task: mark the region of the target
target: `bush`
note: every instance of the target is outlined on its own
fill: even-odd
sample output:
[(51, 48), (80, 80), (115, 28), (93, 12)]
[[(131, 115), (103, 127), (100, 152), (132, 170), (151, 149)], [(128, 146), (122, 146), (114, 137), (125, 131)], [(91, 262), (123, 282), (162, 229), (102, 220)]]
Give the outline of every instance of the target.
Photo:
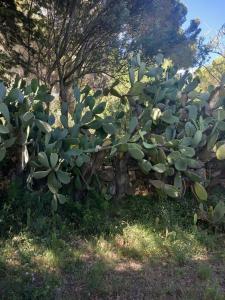
[[(30, 84), (17, 78), (9, 90), (0, 82), (0, 158), (2, 190), (6, 190), (9, 183), (13, 178), (20, 177), (23, 185), (27, 184), (27, 189), (36, 193), (40, 199), (51, 199), (51, 211), (56, 212), (59, 204), (73, 205), (79, 216), (79, 205), (86, 206), (86, 212), (81, 217), (87, 224), (95, 221), (100, 222), (102, 217), (94, 217), (95, 206), (99, 203), (103, 210), (105, 206), (112, 197), (117, 198), (143, 188), (151, 194), (156, 192), (161, 197), (182, 198), (187, 191), (191, 190), (200, 202), (205, 202), (208, 196), (206, 189), (212, 179), (222, 168), (225, 155), (224, 133), (225, 129), (224, 90), (224, 79), (215, 91), (210, 90), (206, 93), (197, 92), (199, 80), (187, 72), (180, 76), (172, 67), (164, 68), (163, 55), (158, 55), (155, 59), (155, 66), (148, 69), (138, 56), (131, 59), (129, 72), (131, 87), (126, 95), (121, 95), (116, 89), (117, 82), (103, 91), (92, 92), (88, 86), (82, 89), (74, 86), (74, 111), (69, 112), (67, 103), (62, 103), (61, 110), (60, 124), (56, 125), (54, 116), (49, 110), (49, 102), (53, 100), (46, 87), (40, 84), (34, 78)], [(113, 117), (105, 112), (107, 95), (117, 96), (124, 108), (116, 112)], [(89, 195), (103, 195), (94, 197), (94, 202), (89, 201)], [(13, 208), (13, 197), (6, 201), (12, 201)]]

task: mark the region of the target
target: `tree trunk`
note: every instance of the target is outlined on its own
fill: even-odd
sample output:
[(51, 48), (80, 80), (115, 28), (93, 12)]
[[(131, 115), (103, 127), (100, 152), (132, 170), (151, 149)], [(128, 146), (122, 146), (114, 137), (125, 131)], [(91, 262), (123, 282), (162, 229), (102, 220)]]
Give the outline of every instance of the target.
[[(67, 84), (61, 81), (60, 84), (60, 92), (59, 92), (61, 104), (62, 110), (62, 114), (67, 115), (68, 113), (72, 113), (74, 111), (74, 107), (73, 92), (72, 86), (71, 84)], [(65, 104), (67, 105), (64, 105)]]
[(129, 155), (127, 154), (126, 153), (122, 159), (121, 159), (118, 157), (116, 157), (113, 163), (115, 171), (115, 176), (116, 194), (116, 198), (119, 199), (128, 194), (129, 194), (129, 182), (128, 167), (128, 163)]

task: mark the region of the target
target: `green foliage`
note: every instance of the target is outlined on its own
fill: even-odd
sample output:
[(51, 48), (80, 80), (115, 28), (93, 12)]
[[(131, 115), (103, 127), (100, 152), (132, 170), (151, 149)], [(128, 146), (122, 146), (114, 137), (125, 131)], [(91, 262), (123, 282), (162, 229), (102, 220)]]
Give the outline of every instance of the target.
[(117, 126), (117, 120), (109, 116), (103, 117), (102, 114), (106, 106), (105, 102), (97, 102), (98, 92), (94, 95), (89, 94), (90, 89), (88, 87), (82, 90), (75, 88), (75, 93), (76, 103), (74, 111), (71, 115), (64, 114), (67, 109), (65, 103), (62, 107), (61, 123), (58, 128), (53, 122), (54, 118), (47, 109), (48, 104), (53, 98), (44, 86), (39, 86), (38, 82), (34, 80), (28, 85), (23, 81), (16, 78), (16, 81), (8, 91), (2, 83), (1, 85), (0, 124), (0, 160), (6, 176), (11, 172), (23, 178), (27, 185), (28, 189), (39, 192), (42, 195), (52, 193), (52, 200), (51, 204), (53, 213), (57, 210), (58, 204), (63, 204), (68, 201), (68, 198), (77, 198), (79, 194), (85, 196), (88, 191), (96, 188), (101, 192), (101, 186), (94, 173), (96, 167), (93, 163), (94, 160), (102, 150), (102, 144), (107, 145), (106, 138), (114, 136)]
[[(133, 298), (137, 291), (140, 295), (144, 293), (154, 299), (166, 297), (177, 297), (178, 286), (182, 292), (181, 297), (188, 299), (204, 299), (207, 292), (207, 299), (223, 299), (224, 257), (224, 240), (223, 235), (209, 233), (191, 227), (192, 214), (195, 203), (192, 199), (184, 199), (180, 203), (172, 199), (160, 201), (151, 197), (131, 197), (117, 204), (112, 203), (107, 210), (111, 213), (107, 231), (103, 222), (94, 235), (89, 223), (89, 236), (85, 235), (74, 229), (73, 220), (69, 226), (56, 221), (59, 227), (57, 231), (43, 230), (39, 236), (29, 231), (12, 234), (6, 239), (0, 239), (0, 276), (1, 296), (6, 299), (54, 299), (58, 297), (65, 299), (77, 297), (83, 299), (94, 298), (111, 297), (112, 294), (125, 299)], [(121, 273), (121, 261), (123, 267), (129, 267), (133, 261), (140, 268), (135, 272), (127, 270)], [(80, 288), (76, 291), (68, 286), (68, 279), (72, 282), (76, 281)], [(204, 261), (196, 261), (193, 265), (193, 260), (200, 256), (205, 257), (206, 253), (212, 259)], [(153, 277), (157, 284), (149, 289)], [(194, 278), (193, 284), (186, 284), (190, 278)], [(101, 213), (103, 207), (99, 206), (100, 211), (95, 209), (95, 213)], [(31, 218), (31, 223), (36, 222), (35, 218)]]
[(213, 88), (213, 86), (218, 86), (222, 81), (224, 77), (223, 77), (225, 70), (225, 58), (223, 57), (219, 57), (212, 61), (212, 63), (208, 65), (197, 70), (196, 72), (200, 78), (201, 80), (200, 84), (200, 88), (204, 91), (208, 91), (209, 88)]
[[(113, 1), (109, 0), (92, 2), (83, 0), (76, 2), (69, 0), (65, 1), (39, 0), (25, 1), (1, 0), (0, 5), (0, 42), (2, 46), (0, 53), (0, 79), (9, 80), (9, 76), (18, 68), (24, 72), (25, 76), (39, 78), (50, 88), (56, 87), (60, 89), (61, 100), (65, 101), (71, 98), (71, 83), (75, 80), (83, 79), (87, 74), (104, 73), (117, 76), (125, 67), (125, 58), (132, 51), (142, 48), (147, 60), (151, 59), (161, 49), (165, 56), (174, 60), (176, 64), (183, 67), (192, 66), (195, 60), (196, 53), (197, 37), (200, 31), (198, 20), (192, 20), (187, 30), (182, 30), (182, 25), (185, 21), (187, 10), (183, 3), (177, 0), (168, 1), (164, 0), (153, 1), (121, 0)], [(144, 73), (145, 63), (141, 62), (141, 68), (137, 78), (141, 79)], [(87, 62), (83, 57), (88, 57)], [(67, 19), (68, 23), (63, 22)], [(60, 43), (57, 41), (65, 41)]]
[(205, 186), (202, 186), (199, 182), (195, 182), (193, 188), (194, 192), (199, 200), (202, 201), (206, 201), (208, 196), (206, 191), (204, 187)]
[(202, 280), (208, 280), (210, 279), (212, 275), (212, 271), (209, 265), (205, 264), (203, 264), (199, 266), (197, 271), (198, 277)]
[[(195, 196), (201, 201), (207, 201), (207, 193), (205, 188), (211, 179), (200, 175), (201, 174), (208, 174), (208, 168), (213, 161), (216, 153), (218, 159), (223, 159), (223, 120), (223, 106), (217, 108), (208, 112), (208, 102), (210, 99), (210, 94), (195, 92), (200, 82), (198, 77), (194, 78), (186, 72), (184, 75), (177, 75), (171, 67), (163, 68), (163, 58), (161, 54), (155, 58), (156, 65), (148, 70), (146, 66), (143, 72), (143, 65), (140, 60), (140, 57), (133, 57), (130, 62), (130, 79), (131, 87), (126, 98), (126, 104), (129, 108), (130, 116), (130, 120), (126, 120), (129, 129), (117, 143), (122, 140), (127, 147), (123, 146), (123, 151), (128, 152), (132, 158), (136, 160), (138, 165), (145, 174), (149, 176), (148, 184), (150, 183), (156, 190), (160, 190), (171, 197), (181, 197), (187, 188), (191, 186)], [(134, 76), (141, 71), (142, 76)], [(119, 152), (121, 147), (117, 147)]]
[(215, 228), (219, 228), (223, 229), (225, 225), (225, 205), (224, 201), (220, 200), (214, 207), (212, 205), (208, 207), (204, 207), (203, 204), (200, 204), (199, 208), (198, 219), (201, 220), (205, 221)]
[(220, 146), (219, 146), (216, 152), (217, 159), (220, 160), (224, 160), (225, 158), (225, 144)]
[[(106, 113), (107, 103), (103, 95), (111, 93), (115, 95), (116, 83), (106, 90), (93, 93), (88, 86), (82, 89), (75, 87), (74, 92), (74, 110), (69, 113), (66, 101), (62, 105), (60, 123), (54, 124), (55, 117), (48, 111), (48, 104), (53, 98), (48, 92), (45, 86), (38, 84), (37, 80), (33, 79), (30, 84), (17, 78), (14, 84), (7, 90), (2, 83), (0, 87), (0, 163), (3, 167), (3, 173), (8, 173), (8, 169), (12, 169), (14, 174), (22, 177), (29, 190), (35, 191), (43, 195), (52, 195), (51, 208), (53, 212), (72, 199), (73, 201), (85, 199), (94, 191), (108, 200), (115, 196), (121, 197), (121, 184), (125, 195), (128, 191), (127, 187), (136, 187), (129, 176), (131, 170), (135, 170), (136, 179), (143, 179), (143, 184), (150, 190), (172, 198), (181, 198), (189, 188), (199, 201), (206, 201), (208, 196), (206, 189), (210, 180), (209, 173), (211, 163), (215, 163), (216, 159), (224, 159), (224, 126), (225, 112), (222, 106), (209, 110), (208, 102), (211, 95), (195, 91), (199, 83), (199, 78), (193, 78), (191, 74), (178, 75), (171, 66), (163, 67), (163, 58), (161, 54), (155, 58), (156, 64), (149, 69), (145, 64), (141, 62), (139, 56), (131, 58), (130, 63), (131, 87), (126, 95), (117, 94), (123, 108), (112, 116)], [(107, 174), (110, 179), (105, 180), (104, 172), (105, 168), (112, 170)], [(115, 183), (117, 178), (122, 178), (119, 182)], [(120, 169), (121, 164), (127, 165)], [(119, 169), (114, 171), (114, 165)]]
[(0, 236), (5, 236), (12, 233), (18, 233), (25, 228), (32, 230), (39, 234), (51, 232), (54, 224), (53, 221), (55, 221), (51, 218), (51, 197), (50, 193), (43, 195), (37, 192), (31, 192), (25, 188), (25, 184), (21, 178), (16, 178), (9, 186), (7, 190), (1, 196), (3, 200), (0, 205)]

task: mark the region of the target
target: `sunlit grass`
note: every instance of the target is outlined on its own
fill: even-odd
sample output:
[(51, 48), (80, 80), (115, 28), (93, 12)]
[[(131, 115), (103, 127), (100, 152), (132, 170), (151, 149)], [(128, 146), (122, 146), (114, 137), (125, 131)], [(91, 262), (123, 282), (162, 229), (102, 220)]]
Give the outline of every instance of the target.
[(109, 223), (110, 230), (106, 233), (105, 229), (97, 235), (80, 236), (79, 232), (64, 226), (62, 231), (58, 231), (46, 236), (36, 236), (29, 232), (25, 232), (0, 241), (0, 299), (2, 294), (7, 299), (104, 299), (108, 297), (126, 299), (141, 299), (150, 294), (152, 299), (166, 299), (170, 297), (185, 299), (217, 299), (221, 300), (225, 289), (223, 281), (225, 265), (224, 252), (225, 240), (223, 235), (209, 233), (198, 229), (191, 224), (186, 227), (182, 225), (185, 221), (183, 215), (179, 215), (179, 210), (171, 211), (169, 206), (161, 204), (160, 222), (156, 224), (155, 219), (159, 214), (158, 206), (154, 211), (148, 202), (144, 200), (133, 204), (128, 211), (127, 206), (118, 211), (118, 216)]

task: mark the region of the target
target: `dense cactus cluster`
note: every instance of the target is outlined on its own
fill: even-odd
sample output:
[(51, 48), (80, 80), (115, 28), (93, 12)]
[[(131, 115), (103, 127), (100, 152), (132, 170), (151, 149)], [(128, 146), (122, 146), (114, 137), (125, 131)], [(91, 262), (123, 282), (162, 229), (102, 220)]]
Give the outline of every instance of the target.
[(146, 70), (145, 66), (138, 57), (131, 61), (130, 76), (131, 88), (127, 96), (127, 102), (131, 116), (129, 123), (126, 143), (123, 146), (123, 151), (127, 151), (132, 158), (137, 161), (138, 165), (147, 176), (149, 183), (157, 189), (162, 190), (170, 197), (181, 197), (189, 186), (200, 201), (207, 200), (207, 193), (205, 187), (210, 183), (213, 164), (216, 159), (220, 160), (224, 160), (224, 150), (225, 112), (223, 106), (225, 98), (224, 84), (223, 80), (215, 95), (213, 87), (209, 87), (209, 91), (204, 93), (197, 90), (199, 79), (186, 72), (181, 76), (174, 73), (174, 69), (170, 68), (163, 68), (163, 58), (160, 54), (156, 59), (156, 67)]
[[(147, 68), (138, 55), (130, 60), (129, 74), (130, 80), (130, 90), (124, 95), (119, 93), (115, 84), (103, 91), (94, 92), (87, 86), (82, 89), (74, 86), (74, 110), (68, 112), (67, 103), (62, 103), (61, 110), (60, 125), (56, 125), (54, 116), (48, 111), (49, 103), (53, 98), (44, 86), (33, 79), (29, 85), (17, 78), (14, 84), (8, 89), (0, 82), (0, 167), (7, 174), (12, 168), (16, 176), (23, 174), (28, 188), (52, 193), (52, 208), (56, 211), (58, 203), (64, 204), (69, 196), (75, 199), (83, 197), (92, 189), (97, 189), (108, 197), (119, 197), (131, 192), (135, 192), (135, 181), (144, 184), (147, 190), (159, 192), (174, 198), (182, 197), (189, 188), (200, 202), (207, 200), (207, 186), (215, 179), (216, 173), (220, 179), (224, 162), (216, 163), (225, 159), (225, 141), (224, 78), (218, 88), (210, 86), (207, 92), (202, 93), (198, 88), (199, 80), (187, 72), (181, 75), (171, 67), (164, 67), (164, 60), (162, 54), (156, 57), (154, 66)], [(108, 94), (119, 98), (124, 109), (107, 116), (106, 110)]]

